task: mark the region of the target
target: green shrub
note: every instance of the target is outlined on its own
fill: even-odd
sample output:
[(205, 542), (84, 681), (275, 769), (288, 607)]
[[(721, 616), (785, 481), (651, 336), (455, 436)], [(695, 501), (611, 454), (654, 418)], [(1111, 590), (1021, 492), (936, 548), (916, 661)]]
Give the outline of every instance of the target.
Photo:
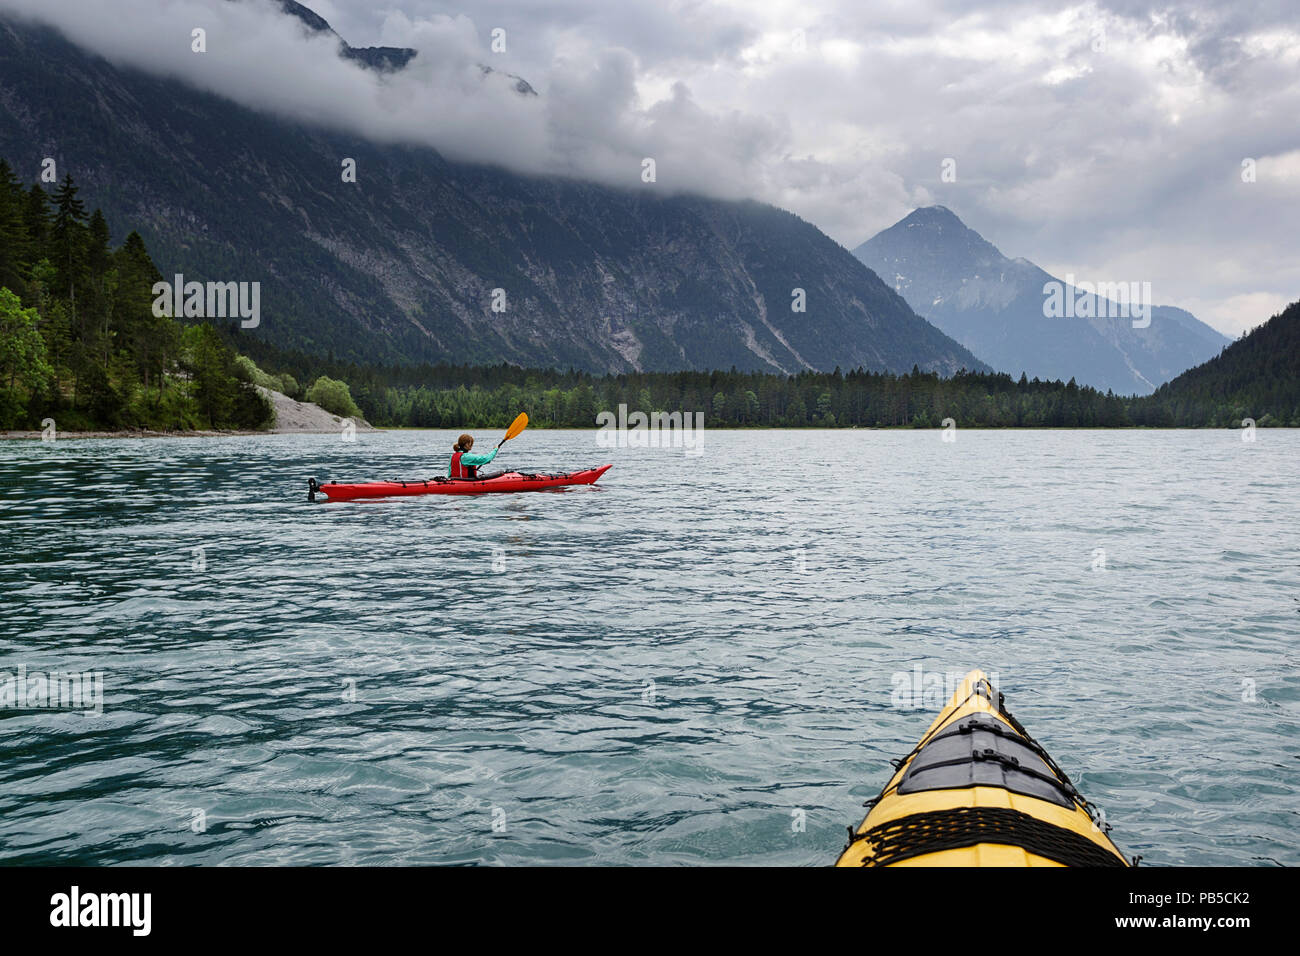
[[(275, 377), (265, 372), (246, 356), (238, 354), (235, 359), (235, 376), (242, 381), (271, 390), (284, 391), (281, 380), (287, 376)], [(289, 382), (294, 380), (289, 376)]]
[(260, 370), (252, 360), (246, 356), (242, 355), (237, 355), (234, 361), (234, 369), (236, 377), (241, 381), (249, 383), (255, 383)]
[(361, 412), (352, 399), (348, 385), (344, 382), (332, 379), (326, 376), (320, 376), (308, 389), (305, 396), (306, 401), (316, 404), (335, 415), (357, 419), (361, 418)]
[(232, 424), (237, 428), (264, 430), (274, 426), (276, 419), (275, 411), (268, 397), (252, 388), (240, 389), (235, 398), (232, 416)]

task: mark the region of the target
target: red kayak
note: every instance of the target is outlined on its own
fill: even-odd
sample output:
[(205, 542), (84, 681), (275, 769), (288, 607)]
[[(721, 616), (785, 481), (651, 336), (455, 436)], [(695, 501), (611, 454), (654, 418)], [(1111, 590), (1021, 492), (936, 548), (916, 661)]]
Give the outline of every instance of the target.
[(612, 465), (605, 465), (600, 467), (566, 474), (533, 474), (514, 472), (474, 479), (437, 478), (411, 481), (381, 481), (351, 484), (331, 482), (317, 483), (315, 479), (309, 479), (309, 500), (314, 501), (317, 491), (334, 500), (341, 500), (434, 494), (470, 495), (474, 494), (534, 491), (574, 485), (589, 485), (597, 481)]

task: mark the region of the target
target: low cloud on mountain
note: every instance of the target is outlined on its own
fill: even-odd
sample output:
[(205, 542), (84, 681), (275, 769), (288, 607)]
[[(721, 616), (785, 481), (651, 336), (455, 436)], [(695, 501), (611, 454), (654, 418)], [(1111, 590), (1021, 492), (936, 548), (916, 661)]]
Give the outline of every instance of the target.
[[(594, 0), (539, 5), (469, 0), (453, 8), (428, 0), (398, 0), (387, 10), (361, 0), (323, 0), (309, 5), (353, 45), (413, 46), (421, 52), (404, 71), (384, 76), (334, 56), (333, 39), (309, 33), (267, 0), (122, 0), (94, 6), (77, 0), (0, 0), (0, 9), (54, 24), (74, 41), (115, 61), (166, 74), (255, 107), (385, 140), (426, 143), (455, 158), (497, 163), (522, 172), (569, 175), (641, 189), (641, 158), (656, 158), (659, 190), (762, 199), (792, 210), (851, 247), (919, 205), (941, 201), (1012, 254), (1029, 256), (1053, 273), (1120, 281), (1151, 281), (1157, 301), (1185, 306), (1230, 334), (1258, 323), (1300, 291), (1300, 265), (1291, 224), (1300, 217), (1300, 15), (1289, 3), (1188, 3), (1157, 7), (1123, 0), (1055, 5), (929, 0), (865, 5), (847, 0), (813, 2), (617, 4)], [(190, 30), (206, 28), (208, 53), (190, 51)], [(541, 95), (521, 96), (507, 73), (523, 76)], [(505, 29), (506, 52), (491, 50), (492, 29)], [(941, 163), (955, 160), (956, 182), (941, 180)], [(1242, 161), (1255, 160), (1255, 182), (1242, 182)]]

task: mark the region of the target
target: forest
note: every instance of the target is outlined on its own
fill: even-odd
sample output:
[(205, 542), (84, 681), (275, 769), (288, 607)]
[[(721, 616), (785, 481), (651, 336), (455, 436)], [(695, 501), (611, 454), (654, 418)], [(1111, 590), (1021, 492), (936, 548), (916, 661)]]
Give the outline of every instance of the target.
[(170, 317), (154, 315), (152, 288), (162, 278), (137, 232), (130, 232), (118, 247), (112, 248), (110, 227), (98, 208), (89, 214), (70, 175), (49, 191), (39, 182), (25, 188), (6, 161), (0, 159), (0, 429), (34, 428), (51, 419), (59, 430), (153, 429), (157, 430), (252, 429), (268, 427), (274, 418), (270, 403), (253, 388), (235, 352), (213, 325), (203, 322), (182, 324)]
[(226, 338), (261, 365), (293, 380), (345, 383), (349, 399), (369, 421), (382, 427), (446, 428), (503, 427), (522, 409), (537, 427), (593, 427), (596, 413), (627, 405), (629, 410), (703, 413), (708, 427), (941, 427), (946, 418), (963, 427), (1018, 428), (1240, 427), (1247, 418), (1260, 426), (1300, 426), (1300, 303), (1296, 303), (1203, 365), (1184, 373), (1149, 396), (1118, 396), (1078, 384), (997, 373), (959, 372), (947, 379), (915, 368), (903, 375), (857, 369), (784, 375), (731, 371), (592, 375), (571, 370), (524, 369), (506, 364), (491, 366), (417, 365), (399, 367), (350, 364), (281, 350), (230, 325), (222, 328)]

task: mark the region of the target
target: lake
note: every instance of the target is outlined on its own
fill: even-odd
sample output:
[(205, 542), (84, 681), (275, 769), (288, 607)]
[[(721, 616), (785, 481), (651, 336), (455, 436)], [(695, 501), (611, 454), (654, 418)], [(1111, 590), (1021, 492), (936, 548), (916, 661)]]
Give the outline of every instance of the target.
[(0, 674), (99, 673), (103, 712), (0, 708), (0, 862), (15, 864), (831, 864), (898, 758), (916, 743), (942, 702), (936, 695), (974, 666), (994, 674), (1010, 709), (1108, 818), (1119, 847), (1153, 865), (1300, 865), (1300, 431), (1260, 429), (1251, 443), (1234, 431), (971, 431), (802, 431), (707, 432), (698, 456), (677, 448), (600, 448), (594, 431), (530, 431), (504, 447), (501, 466), (562, 471), (613, 462), (600, 485), (533, 494), (308, 503), (306, 479), (425, 478), (445, 472), (452, 432), (361, 432), (350, 443), (335, 435), (0, 442)]

